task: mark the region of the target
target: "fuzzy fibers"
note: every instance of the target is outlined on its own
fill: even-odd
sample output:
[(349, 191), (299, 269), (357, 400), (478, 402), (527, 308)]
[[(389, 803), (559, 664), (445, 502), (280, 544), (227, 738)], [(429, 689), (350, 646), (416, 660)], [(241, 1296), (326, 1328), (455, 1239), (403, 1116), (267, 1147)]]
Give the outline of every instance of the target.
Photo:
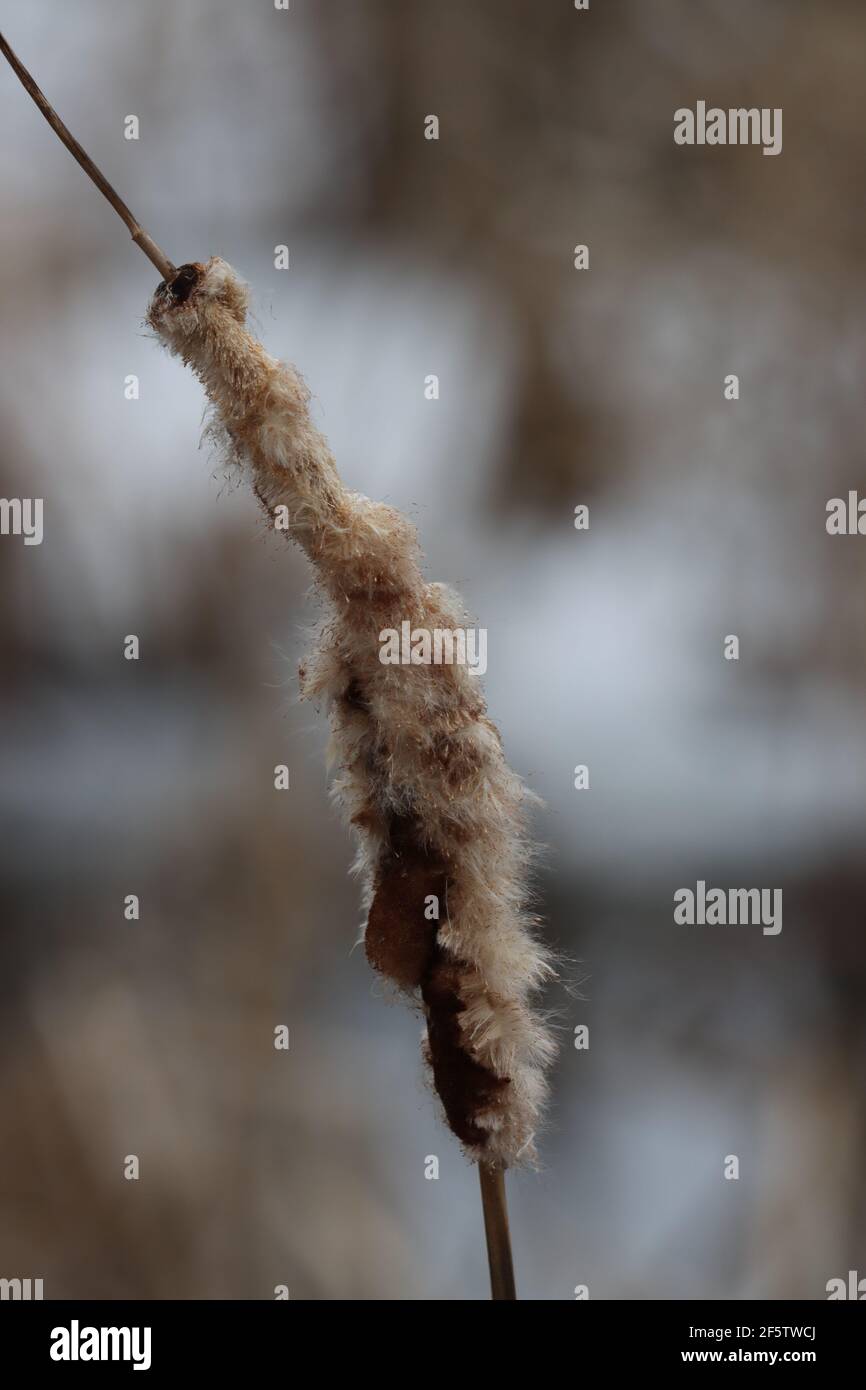
[[(272, 519), (278, 506), (288, 508), (288, 533), (304, 549), (316, 572), (326, 611), (312, 654), (300, 671), (302, 696), (323, 701), (329, 709), (334, 795), (357, 835), (366, 914), (365, 947), (371, 965), (422, 1004), (427, 1025), (423, 1049), (450, 1126), (471, 1158), (503, 1167), (532, 1160), (554, 1042), (531, 1000), (554, 970), (526, 907), (529, 848), (523, 825), (529, 794), (504, 758), (498, 731), (488, 717), (478, 678), (464, 664), (388, 665), (379, 660), (382, 629), (465, 629), (468, 621), (456, 594), (423, 578), (416, 531), (400, 513), (343, 487), (326, 441), (310, 419), (308, 390), (295, 370), (271, 357), (245, 328), (248, 289), (225, 261), (183, 266), (176, 280), (157, 289), (147, 319), (165, 345), (197, 373), (213, 406), (213, 428), (232, 459), (243, 466), (262, 505)], [(439, 920), (430, 920), (432, 898), (439, 900)]]

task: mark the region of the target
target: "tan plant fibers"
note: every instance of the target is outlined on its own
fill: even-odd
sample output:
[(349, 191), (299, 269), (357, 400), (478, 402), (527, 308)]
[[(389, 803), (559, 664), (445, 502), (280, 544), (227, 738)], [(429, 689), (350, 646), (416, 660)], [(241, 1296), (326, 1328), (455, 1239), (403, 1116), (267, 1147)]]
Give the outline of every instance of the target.
[[(315, 568), (327, 607), (314, 652), (300, 673), (302, 696), (324, 698), (330, 710), (335, 794), (360, 839), (358, 862), (364, 880), (367, 958), (376, 969), (423, 1002), (427, 1026), (424, 1050), (450, 1126), (472, 1158), (503, 1166), (534, 1157), (533, 1141), (546, 1091), (544, 1072), (554, 1050), (549, 1031), (531, 1007), (532, 994), (553, 971), (525, 907), (528, 851), (523, 826), (524, 788), (503, 757), (499, 734), (487, 715), (477, 678), (463, 664), (385, 665), (379, 660), (381, 630), (409, 621), (414, 629), (458, 629), (467, 625), (459, 599), (441, 585), (424, 581), (415, 530), (396, 510), (344, 489), (326, 442), (310, 419), (308, 390), (294, 370), (271, 357), (245, 329), (248, 290), (225, 261), (182, 267), (176, 280), (158, 287), (147, 318), (164, 343), (196, 372), (213, 404), (215, 427), (233, 459), (245, 467), (257, 496), (272, 518), (278, 505), (288, 508), (290, 535), (302, 546)], [(425, 909), (434, 895), (441, 908), (438, 922)]]

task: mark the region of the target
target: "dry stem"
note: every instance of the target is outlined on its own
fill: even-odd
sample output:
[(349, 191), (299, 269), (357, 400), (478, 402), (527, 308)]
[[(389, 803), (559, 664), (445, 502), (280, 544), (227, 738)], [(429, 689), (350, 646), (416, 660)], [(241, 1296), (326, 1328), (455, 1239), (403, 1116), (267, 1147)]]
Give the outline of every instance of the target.
[(505, 1174), (503, 1169), (483, 1162), (478, 1163), (491, 1284), (491, 1296), (494, 1301), (511, 1301), (517, 1299), (511, 1249), (505, 1185)]
[(0, 49), (12, 67), (19, 79), (57, 135), (102, 193), (127, 226), (133, 239), (158, 270), (162, 278), (167, 282), (173, 279), (176, 273), (176, 268), (165, 254), (138, 222), (130, 210), (71, 133), (50, 104), (30, 74), (20, 61), (0, 32)]

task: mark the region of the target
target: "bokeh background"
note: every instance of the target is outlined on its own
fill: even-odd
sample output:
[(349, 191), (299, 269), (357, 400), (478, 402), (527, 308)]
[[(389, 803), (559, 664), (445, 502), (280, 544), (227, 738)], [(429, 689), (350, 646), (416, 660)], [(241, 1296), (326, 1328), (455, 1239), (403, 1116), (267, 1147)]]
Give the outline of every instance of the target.
[[(510, 1179), (513, 1236), (522, 1297), (567, 1300), (585, 1282), (592, 1298), (824, 1298), (827, 1279), (866, 1268), (866, 864), (866, 540), (826, 536), (826, 499), (865, 485), (864, 190), (866, 157), (866, 6), (837, 0), (594, 0), (586, 15), (561, 0), (293, 0), (286, 14), (266, 0), (8, 0), (3, 30), (79, 138), (175, 262), (221, 253), (249, 279), (265, 345), (302, 368), (347, 483), (406, 510), (418, 524), (432, 577), (456, 584), (489, 634), (488, 699), (512, 762), (547, 803), (534, 828), (547, 850), (537, 885), (550, 939), (567, 958), (564, 986), (549, 993), (562, 1039), (541, 1172)], [(0, 993), (0, 1276), (44, 1277), (46, 1297), (269, 1298), (279, 1282), (306, 1299), (474, 1299), (488, 1296), (476, 1177), (439, 1119), (418, 1059), (419, 1020), (375, 981), (362, 956), (350, 840), (328, 803), (322, 715), (297, 703), (296, 668), (312, 618), (309, 572), (198, 444), (203, 392), (148, 336), (141, 321), (157, 277), (5, 67), (0, 73), (0, 492), (46, 499), (43, 546), (0, 537)], [(784, 108), (784, 150), (675, 148), (672, 112), (694, 102)], [(784, 889), (784, 929), (675, 927), (673, 891), (696, 882)], [(291, 792), (273, 790), (274, 764), (290, 765)], [(740, 635), (741, 661), (722, 660), (725, 634)], [(276, 1024), (290, 1025), (290, 1053), (273, 1051)], [(140, 895), (141, 921), (123, 920), (126, 894)], [(572, 789), (575, 764), (590, 766), (590, 791)], [(574, 532), (576, 504), (590, 504), (590, 531)], [(729, 372), (741, 376), (740, 402), (722, 399)], [(589, 244), (590, 270), (573, 269), (574, 244)], [(590, 1025), (590, 1051), (573, 1049), (575, 1025)], [(725, 1155), (739, 1155), (740, 1181), (723, 1180)], [(128, 633), (140, 636), (141, 660), (123, 660)], [(291, 270), (274, 269), (275, 245), (290, 246)], [(440, 400), (424, 399), (426, 374), (440, 375)], [(129, 1153), (140, 1156), (140, 1181), (122, 1178)], [(423, 139), (429, 113), (440, 116), (440, 141)], [(126, 115), (139, 116), (140, 140), (123, 139)], [(140, 377), (140, 400), (123, 398), (127, 374)], [(440, 1180), (425, 1180), (425, 1156), (439, 1156)]]

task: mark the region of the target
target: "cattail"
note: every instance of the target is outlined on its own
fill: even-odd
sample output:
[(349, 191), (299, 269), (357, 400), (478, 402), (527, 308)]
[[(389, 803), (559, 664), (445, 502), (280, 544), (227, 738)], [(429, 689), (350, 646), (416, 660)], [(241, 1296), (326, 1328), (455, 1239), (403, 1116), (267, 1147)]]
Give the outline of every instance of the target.
[(415, 530), (396, 510), (344, 489), (326, 442), (310, 418), (308, 389), (294, 370), (272, 358), (245, 328), (248, 289), (225, 262), (215, 257), (206, 264), (184, 265), (170, 285), (161, 284), (148, 309), (148, 321), (162, 341), (198, 375), (213, 406), (212, 432), (221, 437), (228, 457), (246, 469), (256, 495), (271, 518), (284, 508), (286, 533), (300, 544), (314, 566), (326, 609), (314, 650), (300, 671), (302, 696), (322, 699), (329, 708), (335, 796), (357, 834), (366, 910), (365, 950), (371, 966), (422, 1002), (427, 1024), (424, 1051), (450, 1127), (473, 1159), (502, 1167), (532, 1159), (553, 1043), (529, 1001), (552, 969), (525, 909), (528, 850), (522, 822), (528, 793), (504, 760), (498, 731), (489, 719), (477, 678), (464, 663), (385, 664), (379, 659), (383, 630), (457, 630), (467, 626), (457, 595), (423, 578)]
[(68, 130), (1, 35), (0, 48), (52, 127), (114, 208), (164, 278), (149, 306), (147, 320), (167, 347), (196, 372), (213, 406), (212, 432), (222, 440), (228, 460), (241, 465), (269, 518), (284, 508), (287, 533), (303, 548), (314, 567), (326, 608), (315, 647), (300, 673), (302, 696), (324, 701), (329, 709), (335, 796), (357, 835), (366, 914), (365, 945), (370, 965), (422, 1004), (426, 1022), (424, 1052), (449, 1125), (479, 1169), (494, 1298), (515, 1298), (503, 1178), (506, 1167), (533, 1161), (535, 1136), (546, 1095), (545, 1070), (554, 1052), (551, 1034), (531, 1004), (537, 989), (555, 973), (526, 907), (529, 848), (523, 821), (529, 794), (507, 763), (475, 676), (461, 663), (385, 664), (380, 659), (382, 631), (459, 631), (467, 625), (459, 598), (442, 585), (424, 580), (415, 530), (396, 510), (344, 489), (325, 440), (309, 418), (309, 392), (295, 371), (271, 357), (244, 328), (249, 294), (235, 272), (221, 258), (174, 268)]

